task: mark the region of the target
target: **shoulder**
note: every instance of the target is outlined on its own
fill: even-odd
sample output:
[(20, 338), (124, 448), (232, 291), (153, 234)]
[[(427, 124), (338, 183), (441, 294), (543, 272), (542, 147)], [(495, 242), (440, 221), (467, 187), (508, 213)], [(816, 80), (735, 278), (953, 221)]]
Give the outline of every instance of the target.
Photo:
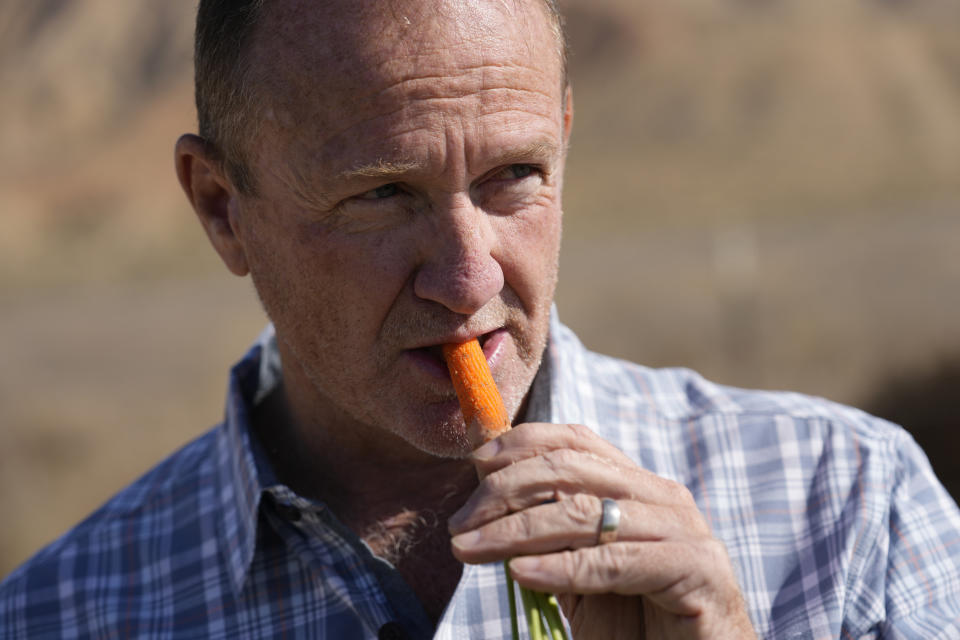
[(754, 616), (773, 636), (786, 629), (820, 625), (832, 633), (842, 627), (855, 638), (875, 627), (906, 632), (911, 637), (927, 637), (922, 630), (936, 628), (960, 614), (956, 599), (960, 591), (960, 511), (935, 476), (924, 453), (905, 429), (859, 410), (821, 398), (792, 392), (740, 389), (715, 383), (688, 369), (653, 369), (587, 352), (582, 359), (594, 378), (592, 393), (598, 417), (596, 429), (652, 471), (682, 483), (690, 489), (716, 536), (725, 542), (745, 592), (764, 594), (772, 601), (803, 599), (806, 608), (754, 606)]
[(107, 619), (122, 609), (124, 599), (149, 590), (151, 582), (168, 579), (177, 552), (183, 552), (211, 538), (215, 519), (208, 517), (216, 502), (216, 433), (214, 429), (180, 449), (116, 495), (79, 524), (42, 550), (8, 576), (0, 586), (0, 636), (16, 631), (18, 636), (45, 629), (53, 636), (63, 621), (69, 621), (73, 628), (85, 628), (84, 617), (94, 615)]
[[(818, 513), (825, 519), (841, 515), (842, 508), (858, 505), (859, 513), (875, 523), (888, 520), (894, 488), (903, 485), (907, 477), (919, 480), (940, 503), (943, 492), (920, 448), (903, 428), (852, 407), (805, 394), (783, 391), (741, 389), (716, 383), (687, 368), (651, 368), (588, 351), (570, 334), (560, 338), (568, 342), (562, 358), (573, 374), (560, 373), (562, 393), (577, 400), (564, 399), (588, 425), (648, 469), (690, 487), (704, 511), (722, 511), (741, 507), (746, 500), (761, 512), (777, 507), (804, 515), (808, 523)], [(718, 522), (726, 515), (717, 513)]]
[(767, 426), (791, 439), (801, 439), (815, 435), (841, 434), (871, 446), (880, 446), (894, 453), (903, 442), (913, 440), (900, 426), (868, 414), (858, 409), (823, 398), (795, 392), (738, 388), (714, 382), (687, 368), (652, 368), (585, 350), (582, 359), (589, 374), (582, 377), (591, 388), (594, 402), (608, 406), (615, 405), (616, 411), (602, 413), (641, 418), (646, 422), (695, 424), (719, 428), (724, 424), (730, 424), (749, 431), (752, 427)]
[(913, 637), (931, 637), (925, 632), (957, 618), (960, 586), (960, 512), (933, 473), (924, 453), (905, 429), (856, 409), (821, 398), (793, 392), (741, 389), (716, 383), (686, 368), (654, 369), (587, 351), (570, 332), (558, 335), (558, 392), (565, 407), (647, 469), (688, 486), (715, 535), (725, 543), (759, 627), (767, 635), (787, 635), (797, 629), (821, 628), (825, 637), (838, 637), (841, 627), (854, 638), (879, 628)]
[(735, 388), (714, 382), (687, 368), (652, 368), (587, 350), (570, 330), (557, 322), (552, 333), (551, 365), (555, 368), (553, 389), (555, 421), (583, 422), (665, 475), (685, 477), (690, 456), (696, 454), (703, 464), (706, 456), (725, 466), (733, 458), (754, 452), (775, 455), (784, 460), (840, 452), (851, 458), (853, 467), (861, 462), (895, 464), (905, 451), (917, 448), (909, 434), (900, 427), (851, 407), (824, 399), (794, 392)]

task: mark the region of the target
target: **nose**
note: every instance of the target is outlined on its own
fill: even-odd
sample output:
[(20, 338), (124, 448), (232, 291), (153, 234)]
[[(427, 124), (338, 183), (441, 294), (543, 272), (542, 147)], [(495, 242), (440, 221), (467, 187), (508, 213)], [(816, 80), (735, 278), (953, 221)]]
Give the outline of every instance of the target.
[(496, 231), (488, 214), (478, 207), (466, 197), (463, 202), (452, 203), (434, 217), (433, 233), (421, 239), (423, 260), (414, 278), (414, 293), (420, 298), (436, 302), (457, 313), (468, 315), (476, 312), (501, 291), (504, 285), (504, 276), (501, 266), (494, 255), (498, 240)]

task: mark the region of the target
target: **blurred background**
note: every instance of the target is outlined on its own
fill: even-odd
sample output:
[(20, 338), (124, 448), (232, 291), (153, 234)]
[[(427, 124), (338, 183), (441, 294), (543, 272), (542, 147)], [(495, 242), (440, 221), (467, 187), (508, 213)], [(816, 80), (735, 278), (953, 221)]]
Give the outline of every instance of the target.
[[(919, 440), (955, 497), (960, 493), (956, 467), (960, 361), (960, 2), (940, 0), (566, 0), (577, 111), (567, 179), (565, 235), (558, 302), (561, 315), (591, 348), (655, 366), (689, 366), (718, 381), (742, 386), (796, 389), (851, 404), (903, 423)], [(265, 322), (249, 282), (230, 276), (215, 257), (176, 182), (171, 153), (177, 134), (193, 130), (191, 47), (194, 0), (3, 0), (0, 7), (0, 511), (9, 518), (0, 530), (0, 577), (170, 452), (220, 420), (228, 366), (239, 358)]]

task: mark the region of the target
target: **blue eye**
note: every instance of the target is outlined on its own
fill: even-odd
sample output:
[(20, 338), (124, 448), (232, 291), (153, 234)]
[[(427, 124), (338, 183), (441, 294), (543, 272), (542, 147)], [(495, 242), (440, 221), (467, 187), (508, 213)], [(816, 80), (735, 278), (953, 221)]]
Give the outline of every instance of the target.
[(398, 194), (400, 189), (396, 183), (389, 183), (378, 187), (364, 193), (360, 196), (363, 199), (367, 199), (372, 200), (389, 198)]
[(515, 179), (520, 179), (529, 176), (533, 172), (533, 168), (528, 164), (514, 164), (509, 167), (509, 169), (512, 173)]
[(505, 167), (499, 170), (492, 178), (498, 181), (514, 181), (523, 180), (533, 175), (538, 172), (538, 168), (534, 165), (529, 164), (517, 163)]

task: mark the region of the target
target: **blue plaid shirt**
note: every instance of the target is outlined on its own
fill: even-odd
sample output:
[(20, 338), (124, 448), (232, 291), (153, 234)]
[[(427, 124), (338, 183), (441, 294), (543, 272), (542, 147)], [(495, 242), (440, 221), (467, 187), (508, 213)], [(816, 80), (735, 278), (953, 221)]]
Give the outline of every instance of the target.
[[(530, 419), (588, 424), (645, 468), (689, 486), (716, 536), (725, 542), (760, 637), (818, 639), (909, 638), (960, 638), (960, 515), (910, 436), (899, 428), (849, 408), (795, 394), (745, 391), (717, 386), (686, 370), (653, 370), (590, 353), (554, 317), (548, 353), (533, 388)], [(232, 371), (225, 422), (168, 458), (10, 576), (0, 586), (0, 638), (430, 638), (509, 638), (509, 616), (501, 565), (468, 566), (437, 628), (392, 566), (379, 559), (323, 505), (302, 498), (277, 481), (248, 429), (249, 410), (277, 379), (280, 367), (270, 329)]]

